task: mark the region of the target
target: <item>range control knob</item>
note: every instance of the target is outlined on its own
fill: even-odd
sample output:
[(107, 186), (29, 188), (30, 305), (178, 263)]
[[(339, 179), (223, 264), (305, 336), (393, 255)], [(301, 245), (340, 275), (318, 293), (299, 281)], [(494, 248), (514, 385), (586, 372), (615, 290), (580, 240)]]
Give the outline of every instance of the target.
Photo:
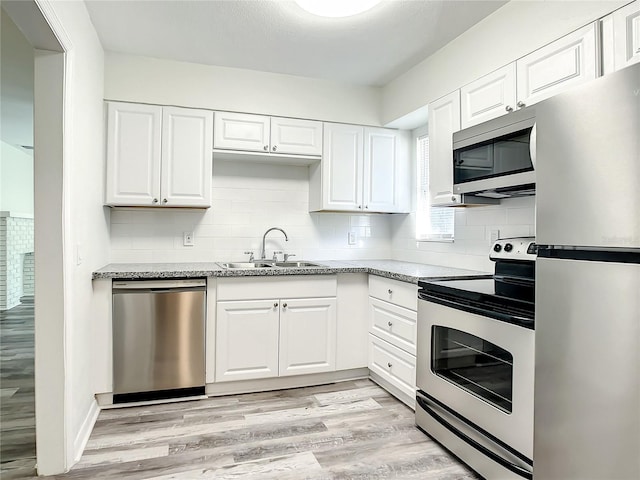
[(513, 245), (509, 243), (506, 243), (504, 247), (505, 252), (509, 252), (513, 250)]
[(501, 245), (496, 243), (493, 248), (494, 252), (498, 253), (499, 252), (502, 250), (502, 246)]

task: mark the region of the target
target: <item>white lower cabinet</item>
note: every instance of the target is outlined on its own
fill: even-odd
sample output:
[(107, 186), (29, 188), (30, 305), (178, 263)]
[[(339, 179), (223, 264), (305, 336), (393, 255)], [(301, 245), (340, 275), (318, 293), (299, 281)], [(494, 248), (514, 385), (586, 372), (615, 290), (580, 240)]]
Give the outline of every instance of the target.
[(372, 373), (372, 378), (410, 407), (415, 408), (416, 378), (417, 299), (417, 285), (377, 276), (369, 275), (369, 368)]
[(313, 299), (292, 299), (282, 300), (280, 319), (279, 376), (335, 371), (336, 351), (336, 298), (315, 298)]
[[(329, 372), (336, 371), (337, 320), (336, 305), (336, 276), (314, 276), (301, 280), (290, 277), (250, 278), (234, 278), (218, 279), (216, 318), (215, 357), (215, 382), (235, 381)], [(256, 299), (261, 294), (268, 298)]]
[[(400, 392), (399, 399), (411, 406), (415, 400), (416, 388), (416, 357), (382, 340), (374, 335), (370, 335), (369, 367), (372, 372), (376, 374)], [(397, 393), (392, 390), (391, 393)]]
[(257, 300), (253, 301), (218, 302), (217, 310), (216, 359), (216, 381), (224, 381), (245, 380), (278, 376), (279, 308), (279, 300)]

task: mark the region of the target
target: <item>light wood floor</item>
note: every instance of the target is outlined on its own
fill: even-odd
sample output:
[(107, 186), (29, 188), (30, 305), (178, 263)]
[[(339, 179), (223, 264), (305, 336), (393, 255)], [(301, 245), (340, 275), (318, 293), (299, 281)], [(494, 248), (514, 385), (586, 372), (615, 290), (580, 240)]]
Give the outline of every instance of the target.
[(33, 473), (35, 466), (35, 410), (34, 387), (34, 313), (33, 304), (18, 306), (6, 311), (0, 311), (0, 455), (1, 469), (0, 476), (3, 480), (8, 477), (8, 471), (24, 474)]
[[(369, 380), (362, 380), (320, 386), (262, 393), (209, 398), (205, 400), (107, 410), (101, 412), (80, 462), (68, 474), (41, 478), (74, 479), (170, 480), (213, 478), (219, 480), (244, 479), (277, 480), (327, 479), (428, 479), (451, 480), (476, 479), (474, 474), (416, 428), (412, 411)], [(33, 379), (32, 367), (21, 374), (15, 366), (5, 368), (5, 364), (26, 353), (14, 353), (7, 336), (2, 342), (2, 480), (34, 478)], [(10, 393), (28, 372), (31, 376), (30, 386)], [(11, 329), (3, 317), (3, 334)], [(18, 329), (14, 331), (16, 338), (23, 338)]]

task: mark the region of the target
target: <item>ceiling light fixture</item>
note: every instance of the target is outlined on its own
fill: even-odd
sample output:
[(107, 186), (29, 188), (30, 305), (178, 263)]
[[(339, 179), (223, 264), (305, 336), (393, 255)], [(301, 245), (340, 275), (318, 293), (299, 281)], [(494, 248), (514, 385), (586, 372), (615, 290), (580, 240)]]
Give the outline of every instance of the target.
[(362, 13), (369, 10), (378, 4), (382, 0), (295, 0), (300, 7), (308, 12), (318, 16), (338, 18), (351, 16)]

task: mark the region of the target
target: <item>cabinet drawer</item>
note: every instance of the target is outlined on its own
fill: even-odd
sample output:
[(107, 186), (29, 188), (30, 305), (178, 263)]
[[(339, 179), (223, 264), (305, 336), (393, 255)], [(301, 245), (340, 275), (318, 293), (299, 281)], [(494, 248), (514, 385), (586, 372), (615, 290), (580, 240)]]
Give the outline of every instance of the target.
[(404, 393), (410, 398), (414, 398), (416, 391), (416, 358), (379, 338), (370, 334), (369, 337), (369, 369), (397, 388)]
[(370, 332), (399, 348), (413, 355), (416, 355), (417, 316), (417, 312), (401, 307), (370, 297), (369, 301), (370, 315)]
[(417, 285), (372, 275), (369, 275), (369, 295), (401, 307), (416, 311), (417, 309), (417, 293), (418, 289)]

